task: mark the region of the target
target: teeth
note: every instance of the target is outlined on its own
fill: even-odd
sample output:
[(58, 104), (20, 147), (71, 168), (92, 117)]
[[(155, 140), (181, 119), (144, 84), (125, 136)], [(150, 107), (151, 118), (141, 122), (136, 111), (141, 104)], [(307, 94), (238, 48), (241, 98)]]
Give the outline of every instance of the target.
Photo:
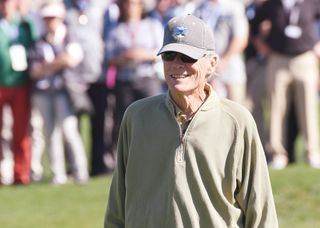
[(171, 75), (172, 78), (179, 79), (188, 77), (188, 75)]

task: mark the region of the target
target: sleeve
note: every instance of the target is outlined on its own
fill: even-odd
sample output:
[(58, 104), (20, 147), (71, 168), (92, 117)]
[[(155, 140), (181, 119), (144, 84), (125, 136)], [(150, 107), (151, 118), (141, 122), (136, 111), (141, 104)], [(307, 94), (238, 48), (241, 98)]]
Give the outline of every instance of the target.
[(250, 21), (251, 33), (254, 36), (258, 36), (260, 33), (260, 25), (264, 20), (269, 19), (268, 17), (268, 13), (270, 10), (272, 11), (268, 5), (269, 1), (264, 1), (266, 2), (261, 3), (261, 5), (257, 5), (256, 8), (256, 10), (254, 18)]
[(249, 33), (249, 25), (247, 17), (245, 12), (245, 8), (243, 4), (244, 3), (236, 2), (237, 3), (232, 6), (233, 8), (233, 18), (233, 33), (235, 37), (247, 38)]
[(248, 121), (247, 126), (243, 132), (243, 137), (240, 144), (243, 150), (243, 157), (238, 166), (238, 175), (237, 179), (238, 185), (238, 190), (236, 195), (236, 199), (241, 208), (244, 212), (245, 216), (245, 228), (266, 227), (278, 228), (278, 223), (275, 205), (265, 155), (258, 133), (256, 126), (252, 117)]
[(111, 185), (109, 193), (107, 209), (105, 215), (104, 228), (125, 228), (125, 209), (126, 189), (125, 185), (126, 169), (126, 158), (125, 154), (127, 154), (128, 148), (126, 128), (125, 119), (126, 119), (125, 114), (124, 119), (121, 125), (119, 134), (118, 145), (117, 163), (115, 171), (113, 176)]
[(109, 34), (110, 31), (117, 25), (119, 17), (119, 8), (116, 3), (110, 3), (105, 11), (103, 19), (103, 39), (105, 40), (108, 38)]
[(105, 58), (106, 62), (108, 62), (114, 58), (116, 57), (119, 52), (118, 41), (117, 42), (118, 37), (117, 37), (119, 33), (117, 27), (118, 29), (118, 25), (114, 27), (110, 30), (110, 31), (109, 35), (106, 37), (105, 42)]

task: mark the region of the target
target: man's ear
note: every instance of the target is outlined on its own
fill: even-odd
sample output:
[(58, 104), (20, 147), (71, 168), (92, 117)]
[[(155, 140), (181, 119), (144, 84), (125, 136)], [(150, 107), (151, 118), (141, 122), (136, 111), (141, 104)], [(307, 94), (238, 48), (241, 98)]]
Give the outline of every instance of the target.
[(208, 72), (207, 72), (208, 74), (206, 75), (212, 75), (214, 73), (218, 63), (219, 59), (218, 55), (212, 55), (211, 57), (210, 55), (209, 64), (210, 62), (210, 67), (208, 67)]

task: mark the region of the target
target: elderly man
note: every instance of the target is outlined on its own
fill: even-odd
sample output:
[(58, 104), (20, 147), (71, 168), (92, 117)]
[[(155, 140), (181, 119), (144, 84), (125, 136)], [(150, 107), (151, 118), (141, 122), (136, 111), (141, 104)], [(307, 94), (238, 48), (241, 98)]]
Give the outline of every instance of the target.
[(214, 51), (214, 38), (211, 28), (200, 19), (191, 15), (172, 18), (165, 29), (163, 46), (159, 52), (163, 60), (165, 76), (169, 90), (167, 94), (152, 97), (137, 101), (128, 108), (122, 121), (119, 140), (117, 165), (110, 191), (108, 206), (105, 218), (105, 228), (118, 228), (122, 227), (139, 228), (171, 228), (254, 227), (278, 227), (277, 217), (265, 157), (254, 121), (248, 111), (238, 104), (217, 96), (206, 80), (214, 73), (218, 58)]

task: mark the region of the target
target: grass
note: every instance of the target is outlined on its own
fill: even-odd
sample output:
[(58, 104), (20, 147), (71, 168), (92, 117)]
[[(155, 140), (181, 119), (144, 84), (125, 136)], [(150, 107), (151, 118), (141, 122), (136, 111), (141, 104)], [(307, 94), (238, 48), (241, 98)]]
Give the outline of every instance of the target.
[(72, 183), (62, 186), (52, 186), (47, 183), (35, 184), (27, 186), (13, 186), (0, 188), (0, 227), (5, 228), (36, 228), (40, 227), (47, 228), (86, 228), (103, 227), (103, 221), (107, 198), (107, 193), (109, 188), (111, 176), (91, 179), (89, 184), (80, 186)]
[[(47, 172), (47, 181), (37, 184), (32, 184), (28, 186), (0, 186), (0, 228), (98, 228), (103, 227), (104, 214), (107, 202), (108, 191), (111, 183), (111, 176), (103, 176), (91, 179), (87, 185), (77, 185), (71, 182), (63, 186), (52, 186), (48, 184), (49, 180), (49, 172)], [(279, 219), (280, 227), (287, 228), (309, 228), (320, 227), (320, 183), (319, 178), (320, 174), (320, 170), (311, 169), (303, 163), (303, 145), (300, 138), (296, 143), (297, 157), (297, 164), (291, 165), (287, 168), (283, 170), (271, 170), (270, 175)], [(87, 138), (86, 133), (89, 129), (88, 120), (85, 116), (83, 120), (82, 137)], [(90, 141), (85, 140), (86, 147), (88, 151)]]
[(270, 172), (273, 190), (278, 214), (280, 226), (286, 228), (286, 227), (295, 228), (302, 227), (307, 228), (320, 227), (320, 187), (320, 180), (319, 182), (320, 171), (315, 169), (310, 168), (304, 164), (300, 163), (296, 165), (291, 165), (285, 169), (280, 171), (273, 170)]
[[(7, 228), (36, 228), (40, 227), (51, 228), (98, 228), (103, 227), (103, 222), (104, 214), (107, 202), (107, 196), (111, 180), (111, 176), (103, 176), (96, 178), (92, 178), (88, 184), (79, 186), (73, 183), (62, 186), (52, 186), (47, 183), (33, 184), (29, 186), (4, 186), (0, 187), (0, 227)], [(270, 170), (271, 178), (277, 210), (279, 219), (280, 227), (289, 228), (296, 228), (300, 227), (309, 228), (320, 227), (320, 180), (319, 182), (320, 171), (310, 168), (304, 164), (299, 162), (298, 164), (292, 165), (285, 169), (280, 171)]]

